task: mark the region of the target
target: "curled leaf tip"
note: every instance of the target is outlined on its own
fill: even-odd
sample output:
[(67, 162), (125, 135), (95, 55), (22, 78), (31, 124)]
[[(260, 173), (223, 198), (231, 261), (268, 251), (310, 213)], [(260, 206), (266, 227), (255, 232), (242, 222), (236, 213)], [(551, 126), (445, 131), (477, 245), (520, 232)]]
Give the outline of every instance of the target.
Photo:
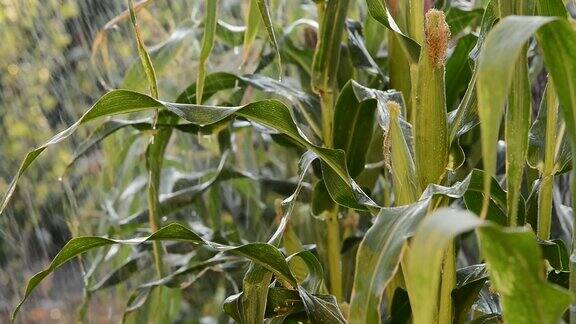
[(426, 13), (425, 26), (425, 31), (427, 54), (435, 67), (441, 67), (444, 63), (448, 46), (448, 42), (450, 37), (450, 31), (445, 19), (445, 16), (443, 12), (435, 9), (431, 9)]

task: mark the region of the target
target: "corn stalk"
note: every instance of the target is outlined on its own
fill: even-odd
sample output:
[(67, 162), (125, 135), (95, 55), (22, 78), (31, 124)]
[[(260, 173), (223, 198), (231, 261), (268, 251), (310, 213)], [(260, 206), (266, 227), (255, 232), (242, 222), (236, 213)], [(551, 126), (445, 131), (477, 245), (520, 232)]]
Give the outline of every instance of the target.
[[(319, 5), (319, 11), (321, 19), (317, 45), (312, 66), (312, 89), (321, 97), (322, 131), (324, 145), (329, 148), (333, 146), (333, 133), (334, 107), (336, 91), (336, 82), (339, 69), (340, 51), (341, 41), (343, 36), (344, 26), (350, 0), (329, 1), (324, 5)], [(338, 204), (333, 209), (325, 212), (325, 219), (327, 227), (327, 245), (328, 263), (330, 267), (330, 290), (339, 301), (342, 297), (342, 276), (340, 250), (340, 231), (338, 217)]]

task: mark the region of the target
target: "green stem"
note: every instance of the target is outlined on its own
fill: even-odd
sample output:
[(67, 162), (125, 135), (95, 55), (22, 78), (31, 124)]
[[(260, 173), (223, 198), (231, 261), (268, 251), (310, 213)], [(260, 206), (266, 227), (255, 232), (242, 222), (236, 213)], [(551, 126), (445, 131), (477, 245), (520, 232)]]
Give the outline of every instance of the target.
[(321, 94), (321, 101), (322, 117), (322, 130), (324, 145), (327, 147), (333, 147), (333, 130), (334, 108), (334, 100), (333, 93), (331, 89), (325, 89)]
[(441, 280), (440, 295), (438, 317), (438, 323), (452, 323), (453, 304), (452, 301), (452, 291), (456, 285), (456, 254), (455, 243), (451, 242), (445, 253), (442, 269)]
[[(318, 11), (321, 23), (320, 24), (319, 35), (312, 66), (312, 88), (321, 98), (322, 128), (323, 145), (328, 148), (333, 147), (334, 96), (337, 92), (337, 74), (339, 69), (340, 51), (341, 43), (344, 31), (344, 26), (350, 0), (339, 0), (337, 1), (319, 2)], [(342, 300), (342, 275), (340, 249), (341, 242), (338, 215), (338, 207), (336, 203), (334, 209), (326, 212), (327, 239), (326, 243), (331, 292), (338, 300)]]
[[(159, 175), (152, 171), (156, 168), (150, 168), (148, 174), (148, 180), (147, 195), (149, 214), (149, 226), (151, 231), (155, 232), (159, 230), (158, 204), (158, 194), (157, 187), (156, 183)], [(162, 260), (162, 256), (163, 252), (161, 242), (157, 241), (153, 241), (153, 248), (154, 262), (157, 273), (160, 278), (162, 278), (164, 273), (163, 268)]]
[[(156, 232), (159, 228), (158, 204), (159, 206), (158, 190), (160, 179), (160, 174), (162, 155), (166, 145), (157, 142), (156, 132), (152, 137), (147, 149), (146, 156), (146, 161), (148, 172), (147, 199), (149, 214), (149, 227), (152, 232)], [(155, 99), (159, 99), (157, 81), (156, 76), (152, 62), (140, 34), (134, 9), (134, 5), (132, 0), (128, 0), (128, 6), (137, 44), (138, 53), (147, 78), (150, 94)], [(159, 278), (163, 277), (162, 256), (162, 244), (156, 240), (153, 244), (153, 253), (154, 261), (157, 272)], [(156, 131), (156, 127), (158, 120), (158, 110), (156, 110), (153, 117), (153, 130)]]
[(327, 226), (327, 249), (329, 270), (330, 288), (331, 293), (335, 296), (337, 300), (341, 301), (343, 297), (341, 261), (340, 250), (341, 249), (340, 242), (340, 231), (338, 217), (338, 206), (335, 204), (335, 208), (325, 213), (325, 219)]
[[(336, 203), (334, 209), (326, 212), (327, 238), (327, 251), (330, 281), (330, 291), (338, 300), (342, 300), (343, 295), (342, 284), (342, 274), (340, 249), (341, 249), (339, 221), (338, 220), (338, 206)], [(333, 147), (333, 139), (332, 128), (334, 111), (333, 106), (333, 94), (330, 90), (322, 93), (322, 104), (323, 136), (324, 142), (326, 147)]]
[(554, 168), (556, 153), (556, 137), (558, 117), (558, 104), (553, 85), (550, 79), (546, 92), (546, 125), (544, 163), (540, 190), (539, 195), (538, 225), (537, 230), (538, 237), (543, 240), (547, 240), (550, 235), (552, 203), (552, 196), (554, 180)]
[[(573, 221), (572, 247), (572, 251), (570, 257), (570, 266), (569, 285), (569, 289), (573, 297), (576, 295), (576, 235), (573, 234), (576, 233), (576, 221)], [(571, 180), (572, 201), (573, 209), (576, 205), (576, 176), (572, 175)], [(570, 323), (576, 323), (576, 303), (573, 298), (573, 301), (570, 306)], [(573, 158), (572, 166), (573, 170), (576, 170), (576, 153), (572, 153), (572, 160)], [(576, 145), (573, 144), (572, 147), (573, 152), (576, 152)]]

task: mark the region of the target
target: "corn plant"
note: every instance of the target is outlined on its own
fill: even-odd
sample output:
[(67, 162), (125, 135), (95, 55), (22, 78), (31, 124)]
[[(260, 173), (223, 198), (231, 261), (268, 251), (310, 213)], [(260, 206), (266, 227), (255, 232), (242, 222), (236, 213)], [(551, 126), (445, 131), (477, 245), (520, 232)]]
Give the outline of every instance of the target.
[[(576, 247), (569, 199), (561, 195), (570, 191), (564, 183), (576, 179), (572, 174), (576, 156), (576, 33), (573, 22), (574, 2), (555, 0), (427, 1), (370, 0), (284, 1), (249, 0), (234, 4), (216, 0), (202, 1), (204, 20), (185, 36), (199, 36), (196, 60), (178, 68), (193, 70), (191, 84), (171, 99), (160, 65), (167, 58), (158, 53), (173, 41), (150, 49), (140, 30), (138, 13), (144, 3), (132, 4), (113, 23), (131, 24), (139, 60), (132, 68), (132, 84), (106, 93), (75, 123), (26, 155), (0, 205), (3, 212), (26, 170), (45, 150), (73, 135), (78, 128), (101, 123), (78, 149), (70, 168), (115, 133), (143, 139), (142, 161), (133, 168), (142, 176), (127, 185), (119, 204), (126, 204), (100, 235), (76, 237), (67, 243), (46, 269), (31, 277), (12, 317), (43, 280), (65, 263), (76, 259), (96, 270), (84, 272), (86, 303), (79, 316), (83, 321), (90, 298), (106, 288), (129, 286), (122, 319), (126, 321), (169, 322), (200, 318), (207, 303), (215, 302), (222, 311), (211, 315), (221, 321), (287, 323), (541, 323), (576, 322)], [(211, 62), (228, 59), (238, 57), (235, 69), (215, 71)], [(228, 24), (224, 9), (241, 12), (244, 27)], [(185, 174), (183, 165), (199, 166), (204, 158), (212, 166)], [(183, 151), (186, 158), (172, 158)], [(194, 298), (198, 294), (215, 298)]]

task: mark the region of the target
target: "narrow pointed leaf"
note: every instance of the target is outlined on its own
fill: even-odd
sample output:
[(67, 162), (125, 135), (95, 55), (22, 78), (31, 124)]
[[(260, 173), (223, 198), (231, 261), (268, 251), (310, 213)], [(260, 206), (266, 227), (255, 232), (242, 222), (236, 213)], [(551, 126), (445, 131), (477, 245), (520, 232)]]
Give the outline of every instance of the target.
[(204, 84), (208, 59), (213, 48), (216, 31), (218, 4), (218, 0), (206, 0), (205, 2), (206, 8), (204, 24), (204, 29), (198, 65), (198, 68), (196, 84), (196, 94), (197, 102), (202, 103)]

